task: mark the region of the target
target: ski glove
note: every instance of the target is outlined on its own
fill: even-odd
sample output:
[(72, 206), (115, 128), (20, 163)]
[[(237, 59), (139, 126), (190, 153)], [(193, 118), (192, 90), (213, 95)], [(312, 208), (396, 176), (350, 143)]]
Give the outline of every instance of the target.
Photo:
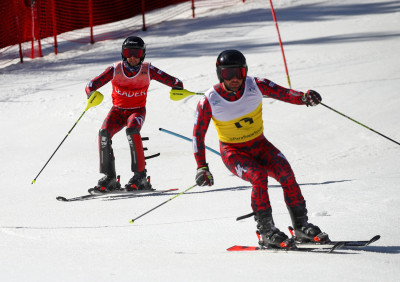
[(88, 99), (92, 96), (95, 91), (94, 89), (92, 92), (91, 90), (91, 92), (87, 94), (87, 99)]
[(202, 167), (197, 169), (196, 177), (196, 181), (197, 185), (202, 186), (212, 186), (214, 183), (213, 176), (210, 172), (208, 167), (206, 166), (207, 167)]
[(308, 106), (315, 106), (319, 104), (322, 100), (321, 95), (317, 92), (313, 90), (308, 90), (301, 98), (304, 103)]

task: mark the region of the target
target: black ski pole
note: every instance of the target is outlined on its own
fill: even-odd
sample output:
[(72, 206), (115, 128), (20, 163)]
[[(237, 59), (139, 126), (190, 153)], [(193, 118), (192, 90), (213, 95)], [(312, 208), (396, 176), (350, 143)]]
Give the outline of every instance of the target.
[(181, 195), (188, 191), (197, 186), (197, 184), (194, 185), (188, 188), (184, 191), (178, 194), (164, 202), (153, 208), (144, 213), (139, 216), (135, 218), (130, 220), (130, 223), (133, 223), (138, 219), (149, 213), (154, 210), (160, 207), (168, 202)]
[[(189, 91), (185, 89), (178, 90), (180, 89), (174, 90), (174, 89), (170, 91), (170, 98), (175, 101), (177, 101), (185, 98), (192, 95), (202, 95), (205, 93), (197, 93)], [(378, 134), (387, 139), (397, 144), (398, 145), (400, 145), (400, 143), (378, 132), (359, 122), (336, 110), (322, 103), (320, 103), (320, 104), (333, 111), (343, 116), (360, 125), (372, 131), (377, 134)], [(166, 132), (168, 131), (164, 130), (162, 130)]]
[(360, 125), (385, 138), (397, 144), (398, 145), (400, 145), (400, 143), (382, 134), (359, 122), (340, 112), (322, 103), (320, 103), (320, 104), (333, 111), (343, 116)]
[(56, 149), (42, 168), (34, 179), (31, 184), (34, 184), (41, 173), (47, 165), (58, 150), (69, 135), (83, 116), (89, 108), (99, 105), (102, 101), (104, 97), (100, 92), (96, 91), (90, 96), (90, 97), (87, 101), (87, 106), (83, 113), (81, 115), (61, 142)]

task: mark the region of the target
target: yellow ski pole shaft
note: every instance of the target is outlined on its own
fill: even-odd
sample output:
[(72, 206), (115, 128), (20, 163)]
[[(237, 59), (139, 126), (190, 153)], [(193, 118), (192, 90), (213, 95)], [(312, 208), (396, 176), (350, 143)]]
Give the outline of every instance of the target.
[(153, 208), (144, 213), (139, 216), (135, 218), (130, 220), (130, 223), (133, 223), (138, 219), (149, 213), (154, 210), (171, 201), (175, 198), (183, 194), (188, 191), (197, 186), (197, 184), (194, 185), (188, 188), (184, 191), (178, 194), (164, 202)]
[(61, 142), (56, 149), (42, 168), (34, 179), (31, 184), (34, 184), (39, 176), (50, 161), (61, 146), (72, 131), (88, 109), (101, 103), (103, 99), (103, 95), (100, 92), (96, 91), (88, 98), (87, 102), (87, 106), (86, 108), (78, 119)]

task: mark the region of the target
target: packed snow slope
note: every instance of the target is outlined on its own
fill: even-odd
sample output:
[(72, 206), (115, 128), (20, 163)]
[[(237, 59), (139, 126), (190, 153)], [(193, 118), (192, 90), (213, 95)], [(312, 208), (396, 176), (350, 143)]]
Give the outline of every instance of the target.
[[(110, 83), (100, 89), (105, 98), (102, 104), (88, 110), (34, 184), (32, 181), (86, 107), (85, 84), (120, 58), (121, 39), (90, 45), (60, 44), (60, 53), (0, 69), (1, 154), (0, 241), (0, 280), (5, 281), (319, 281), (398, 281), (400, 274), (400, 206), (400, 146), (321, 105), (314, 107), (297, 106), (269, 99), (263, 100), (265, 136), (288, 157), (307, 202), (310, 222), (318, 225), (335, 240), (364, 239), (380, 234), (383, 238), (363, 251), (342, 251), (337, 254), (244, 252), (230, 253), (225, 250), (234, 244), (257, 245), (256, 228), (253, 217), (237, 222), (235, 218), (250, 212), (251, 185), (232, 175), (224, 166), (218, 155), (207, 151), (207, 160), (215, 179), (214, 187), (196, 187), (130, 224), (129, 220), (138, 216), (177, 194), (109, 200), (95, 200), (79, 202), (58, 202), (56, 196), (72, 197), (85, 194), (99, 180), (97, 139), (98, 131), (111, 106)], [(284, 0), (274, 2), (293, 89), (304, 91), (312, 88), (322, 94), (323, 103), (399, 142), (400, 98), (400, 2), (393, 0), (334, 0), (330, 1)], [(242, 51), (248, 59), (249, 75), (269, 78), (277, 84), (288, 87), (281, 53), (268, 1), (249, 0), (229, 8), (210, 10), (193, 19), (189, 16), (176, 18), (135, 34), (143, 38), (147, 44), (146, 60), (164, 71), (182, 79), (187, 90), (203, 92), (216, 83), (215, 58), (222, 50), (234, 48)], [(176, 102), (170, 100), (168, 87), (153, 80), (148, 94), (147, 115), (141, 134), (150, 138), (144, 145), (150, 149), (145, 154), (161, 153), (160, 157), (146, 161), (154, 188), (179, 188), (181, 192), (193, 185), (196, 167), (190, 142), (159, 131), (161, 127), (191, 138), (195, 111), (199, 96)], [(129, 150), (124, 130), (113, 138), (117, 170), (123, 184), (131, 177)], [(285, 231), (290, 221), (279, 184), (270, 178), (270, 194), (276, 226)], [(215, 127), (211, 124), (205, 141), (207, 145), (219, 150)]]

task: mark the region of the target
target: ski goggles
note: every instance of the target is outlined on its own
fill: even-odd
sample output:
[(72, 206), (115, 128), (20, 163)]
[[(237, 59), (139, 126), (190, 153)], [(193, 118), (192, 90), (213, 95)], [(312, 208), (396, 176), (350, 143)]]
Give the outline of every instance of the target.
[(123, 52), (123, 54), (125, 58), (129, 58), (133, 56), (133, 57), (140, 58), (143, 56), (143, 50), (141, 49), (124, 49)]
[(238, 67), (236, 68), (223, 68), (221, 71), (221, 77), (225, 80), (230, 80), (234, 78), (235, 77), (239, 79), (242, 79), (246, 77), (246, 68), (242, 67)]

